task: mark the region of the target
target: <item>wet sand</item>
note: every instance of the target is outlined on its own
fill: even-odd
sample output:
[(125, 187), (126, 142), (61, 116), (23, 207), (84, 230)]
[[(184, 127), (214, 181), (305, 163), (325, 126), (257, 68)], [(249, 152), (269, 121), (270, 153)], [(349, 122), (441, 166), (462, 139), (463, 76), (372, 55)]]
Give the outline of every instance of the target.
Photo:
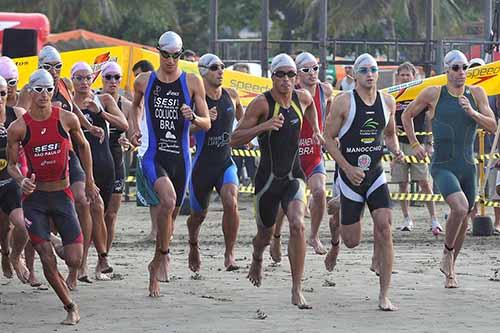
[[(115, 244), (109, 256), (116, 273), (114, 281), (95, 281), (90, 285), (80, 283), (72, 295), (80, 307), (81, 323), (74, 327), (64, 327), (58, 324), (66, 314), (52, 290), (40, 291), (22, 284), (16, 279), (9, 280), (0, 276), (0, 332), (245, 332), (254, 331), (277, 332), (328, 332), (332, 331), (369, 332), (430, 332), (457, 331), (498, 332), (498, 317), (500, 307), (500, 236), (481, 238), (468, 235), (457, 265), (459, 289), (451, 290), (443, 288), (444, 278), (438, 268), (442, 250), (442, 236), (437, 241), (428, 229), (430, 222), (425, 207), (410, 207), (417, 227), (411, 232), (400, 232), (395, 228), (403, 221), (399, 206), (395, 206), (393, 232), (395, 248), (395, 260), (391, 300), (401, 309), (393, 313), (385, 313), (377, 310), (378, 292), (378, 278), (369, 270), (373, 245), (372, 222), (365, 217), (362, 245), (352, 250), (342, 246), (337, 266), (331, 274), (324, 269), (324, 256), (315, 255), (308, 246), (305, 270), (304, 287), (305, 296), (312, 306), (313, 310), (300, 310), (290, 303), (291, 275), (286, 253), (288, 230), (284, 228), (282, 240), (284, 257), (281, 266), (272, 266), (267, 251), (264, 262), (265, 268), (262, 288), (255, 288), (246, 279), (251, 256), (251, 240), (256, 230), (250, 195), (241, 195), (240, 202), (241, 224), (236, 253), (240, 271), (226, 272), (223, 265), (224, 242), (221, 227), (222, 211), (220, 202), (213, 202), (208, 219), (202, 227), (200, 245), (202, 256), (201, 276), (194, 279), (187, 263), (188, 244), (187, 239), (186, 216), (180, 216), (176, 222), (175, 235), (171, 248), (173, 263), (170, 283), (161, 283), (162, 297), (155, 299), (148, 297), (148, 283), (147, 264), (152, 259), (154, 244), (143, 241), (150, 229), (148, 209), (135, 207), (135, 203), (124, 203), (120, 211)], [(321, 227), (321, 239), (325, 245), (329, 245), (328, 223), (326, 217)], [(89, 260), (91, 272), (96, 264), (96, 252), (92, 247)], [(442, 219), (446, 210), (443, 204), (437, 206), (438, 216)], [(45, 282), (38, 259), (37, 271), (39, 278)], [(66, 275), (67, 269), (59, 260), (59, 268)], [(306, 218), (306, 231), (310, 222)]]

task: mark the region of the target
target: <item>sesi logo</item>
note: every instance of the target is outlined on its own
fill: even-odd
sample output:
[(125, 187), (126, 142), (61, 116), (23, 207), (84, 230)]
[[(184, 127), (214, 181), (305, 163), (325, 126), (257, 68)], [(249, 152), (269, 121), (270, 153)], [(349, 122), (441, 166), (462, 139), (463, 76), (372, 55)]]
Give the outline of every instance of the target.
[(37, 146), (33, 148), (33, 152), (36, 154), (53, 152), (59, 150), (60, 150), (60, 143), (48, 143), (50, 144), (46, 144), (39, 146)]

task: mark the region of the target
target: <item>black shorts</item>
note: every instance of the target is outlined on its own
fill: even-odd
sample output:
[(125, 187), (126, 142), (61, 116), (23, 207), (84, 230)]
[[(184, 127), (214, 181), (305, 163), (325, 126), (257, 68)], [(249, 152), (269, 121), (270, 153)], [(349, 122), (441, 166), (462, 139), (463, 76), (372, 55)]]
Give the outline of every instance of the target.
[(271, 175), (267, 179), (261, 179), (258, 174), (256, 179), (255, 194), (255, 213), (258, 226), (259, 225), (267, 228), (272, 227), (275, 223), (278, 210), (280, 204), (286, 214), (289, 203), (294, 200), (301, 200), (305, 205), (306, 201), (305, 191), (306, 185), (303, 179), (299, 178), (290, 178), (288, 177), (279, 179)]
[(0, 181), (0, 208), (6, 215), (10, 215), (12, 211), (18, 208), (21, 208), (21, 192), (20, 188), (17, 184), (13, 179), (6, 180)]
[(143, 174), (150, 187), (154, 190), (154, 185), (157, 179), (161, 177), (168, 177), (172, 183), (176, 194), (176, 207), (182, 206), (187, 186), (188, 176), (191, 170), (191, 160), (182, 158), (173, 161), (171, 160), (163, 160), (155, 156), (151, 158), (144, 158), (140, 160)]
[(52, 220), (56, 228), (62, 239), (63, 245), (82, 243), (83, 239), (75, 208), (73, 195), (69, 187), (64, 190), (51, 192), (36, 191), (23, 199), (22, 204), (27, 229), (32, 243), (36, 245), (50, 240), (51, 227), (50, 220)]
[(366, 202), (370, 211), (371, 212), (377, 209), (384, 208), (391, 208), (392, 206), (389, 190), (383, 170), (373, 176), (367, 175), (360, 186), (354, 186), (342, 172), (337, 179), (341, 193), (340, 204), (341, 219), (341, 224), (346, 225), (351, 225), (360, 221), (364, 206)]
[(118, 144), (119, 145), (110, 145), (110, 148), (114, 163), (115, 177), (113, 188), (113, 193), (122, 194), (124, 189), (125, 172), (125, 168), (124, 164), (122, 147)]
[(86, 176), (79, 159), (75, 151), (71, 150), (69, 152), (69, 165), (70, 183), (71, 185), (75, 183), (76, 182), (85, 182)]

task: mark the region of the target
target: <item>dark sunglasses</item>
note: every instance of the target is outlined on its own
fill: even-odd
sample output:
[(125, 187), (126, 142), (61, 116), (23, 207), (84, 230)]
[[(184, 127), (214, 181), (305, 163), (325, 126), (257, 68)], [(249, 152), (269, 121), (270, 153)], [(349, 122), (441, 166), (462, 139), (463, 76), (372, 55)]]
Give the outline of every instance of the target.
[(35, 86), (37, 87), (32, 87), (32, 90), (39, 94), (43, 93), (44, 91), (50, 94), (51, 93), (54, 91), (54, 87), (45, 87)]
[(297, 73), (294, 71), (290, 71), (286, 72), (282, 71), (276, 71), (272, 73), (274, 74), (273, 75), (279, 78), (284, 78), (286, 75), (288, 78), (292, 78), (296, 77)]
[(45, 70), (49, 71), (54, 68), (56, 70), (61, 70), (63, 64), (62, 63), (52, 64), (47, 63), (43, 64), (39, 67)]
[(7, 95), (7, 91), (0, 91), (0, 97), (5, 97)]
[(308, 68), (300, 68), (300, 71), (304, 73), (314, 73), (318, 72), (319, 69), (319, 65), (315, 65), (315, 66)]
[(74, 76), (73, 79), (75, 79), (79, 82), (87, 81), (88, 82), (92, 82), (93, 78), (93, 76), (91, 75), (86, 76), (82, 76), (76, 75), (78, 76)]
[(469, 67), (468, 64), (466, 64), (460, 65), (456, 64), (451, 66), (452, 71), (457, 72), (461, 69), (463, 69), (463, 71), (466, 71), (468, 68)]
[(104, 76), (105, 80), (110, 81), (113, 79), (116, 81), (119, 81), (121, 79), (121, 75), (117, 74), (114, 75), (108, 74)]
[(359, 68), (357, 72), (364, 75), (368, 73), (369, 72), (373, 73), (377, 73), (379, 71), (378, 67), (372, 66), (374, 67), (366, 68), (368, 67), (363, 67)]
[(208, 67), (204, 67), (207, 68), (211, 71), (218, 71), (220, 68), (220, 70), (224, 70), (225, 69), (225, 65), (224, 64), (216, 65), (218, 64), (215, 64), (211, 65)]
[(159, 45), (157, 45), (157, 49), (163, 58), (168, 59), (168, 58), (177, 59), (182, 55), (184, 50), (182, 48), (181, 51), (174, 53), (170, 53), (166, 51), (160, 49)]
[(9, 86), (13, 86), (12, 87), (16, 85), (18, 81), (17, 79), (9, 79), (11, 80), (7, 80), (7, 83)]

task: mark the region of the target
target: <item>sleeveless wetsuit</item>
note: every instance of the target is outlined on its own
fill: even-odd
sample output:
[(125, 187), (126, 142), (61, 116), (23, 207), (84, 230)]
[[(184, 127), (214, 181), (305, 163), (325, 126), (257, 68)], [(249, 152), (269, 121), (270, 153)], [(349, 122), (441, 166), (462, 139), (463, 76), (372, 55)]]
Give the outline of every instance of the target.
[(142, 143), (139, 149), (138, 155), (141, 160), (141, 171), (152, 190), (157, 179), (161, 177), (168, 177), (173, 184), (176, 194), (176, 207), (181, 206), (183, 201), (191, 169), (191, 158), (189, 148), (189, 136), (190, 120), (185, 119), (180, 112), (180, 107), (184, 104), (191, 106), (191, 99), (186, 79), (186, 73), (182, 72), (180, 76), (176, 81), (169, 83), (162, 82), (157, 77), (155, 72), (151, 72), (145, 93), (144, 100), (145, 105), (143, 118), (141, 122)]
[[(125, 172), (125, 167), (123, 157), (123, 152), (122, 147), (118, 141), (124, 132), (123, 130), (117, 128), (110, 124), (109, 129), (109, 142), (110, 148), (114, 163), (115, 178), (113, 190), (113, 193), (119, 194), (123, 193), (124, 188)], [(117, 103), (119, 109), (122, 110), (122, 96), (119, 96)]]
[(232, 184), (239, 185), (236, 166), (231, 157), (231, 148), (229, 144), (230, 137), (235, 116), (235, 109), (231, 98), (228, 92), (222, 88), (222, 94), (219, 100), (213, 100), (206, 95), (206, 99), (209, 109), (215, 106), (217, 109), (217, 119), (213, 121), (210, 130), (206, 132), (200, 130), (195, 133), (196, 143), (196, 154), (194, 158), (193, 166), (190, 184), (190, 204), (192, 211), (199, 213), (207, 209), (209, 204), (211, 194), (214, 187), (220, 193), (222, 186), (226, 184)]
[[(462, 191), (465, 195), (469, 204), (469, 211), (473, 208), (476, 196), (476, 170), (473, 153), (473, 149), (477, 124), (462, 108), (458, 102), (458, 98), (450, 94), (446, 86), (442, 86), (439, 99), (436, 105), (434, 117), (432, 120), (432, 129), (434, 141), (434, 153), (432, 157), (431, 168), (431, 174), (439, 189), (444, 198), (453, 193)], [(469, 88), (466, 85), (464, 94), (469, 100), (472, 107), (477, 110), (475, 101)]]
[(0, 208), (6, 215), (10, 215), (13, 210), (21, 207), (21, 191), (15, 180), (11, 177), (7, 170), (8, 162), (7, 151), (7, 129), (11, 123), (17, 119), (14, 109), (7, 106), (5, 112), (5, 122), (0, 125)]
[[(59, 79), (57, 85), (57, 90), (54, 94), (52, 98), (52, 103), (57, 102), (61, 103), (61, 108), (68, 111), (73, 112), (72, 96), (70, 92), (63, 79)], [(72, 148), (69, 153), (69, 160), (70, 184), (77, 182), (85, 182), (85, 173), (82, 167), (75, 151)]]
[(269, 131), (262, 133), (258, 136), (261, 157), (255, 179), (255, 212), (258, 225), (265, 227), (272, 227), (275, 222), (280, 203), (286, 214), (289, 203), (294, 200), (299, 200), (305, 203), (305, 189), (304, 174), (300, 166), (298, 151), (300, 133), (303, 119), (303, 113), (297, 93), (293, 90), (291, 105), (286, 109), (276, 103), (269, 90), (264, 93), (268, 103), (269, 111), (266, 121), (281, 113), (284, 118), (283, 126), (277, 131)]
[[(88, 109), (81, 109), (82, 112), (89, 122), (91, 124), (104, 130), (104, 139), (102, 143), (99, 142), (99, 138), (92, 135), (85, 128), (83, 131), (88, 142), (89, 142), (92, 155), (92, 159), (93, 171), (95, 183), (98, 187), (106, 210), (107, 208), (113, 192), (115, 176), (113, 157), (111, 153), (109, 141), (109, 124), (102, 116), (95, 113)], [(94, 101), (102, 112), (107, 112), (102, 105), (98, 96), (96, 94)]]
[[(28, 178), (32, 174), (36, 174), (36, 182), (50, 182), (59, 181), (69, 177), (68, 162), (68, 157), (71, 144), (68, 134), (63, 127), (60, 121), (60, 112), (66, 112), (57, 107), (53, 107), (50, 117), (42, 121), (34, 120), (28, 112), (22, 116), (26, 124), (26, 135), (22, 144), (24, 148), (28, 164)], [(83, 239), (75, 209), (73, 196), (71, 191), (69, 187), (63, 190), (50, 192), (37, 190), (23, 198), (22, 204), (26, 225), (31, 240), (35, 245), (50, 240), (50, 217), (61, 237), (64, 245), (75, 243), (81, 243)]]
[(358, 187), (351, 183), (343, 170), (339, 169), (338, 181), (341, 192), (341, 223), (347, 225), (359, 222), (365, 201), (371, 211), (381, 208), (390, 208), (391, 204), (389, 191), (381, 161), (383, 154), (383, 132), (389, 120), (390, 114), (382, 95), (378, 92), (374, 104), (368, 107), (361, 98), (355, 89), (349, 92), (351, 98), (349, 114), (339, 133), (340, 147), (343, 157), (352, 165), (363, 169), (366, 177)]
[[(313, 174), (318, 173), (326, 174), (321, 145), (315, 144), (313, 141), (313, 130), (311, 125), (307, 119), (304, 119), (300, 135), (299, 147), (299, 151), (301, 166), (307, 178), (310, 178)], [(317, 112), (318, 126), (322, 134), (323, 131), (323, 126), (326, 115), (326, 107), (327, 103), (322, 86), (318, 83), (316, 87), (316, 91), (313, 99)]]

